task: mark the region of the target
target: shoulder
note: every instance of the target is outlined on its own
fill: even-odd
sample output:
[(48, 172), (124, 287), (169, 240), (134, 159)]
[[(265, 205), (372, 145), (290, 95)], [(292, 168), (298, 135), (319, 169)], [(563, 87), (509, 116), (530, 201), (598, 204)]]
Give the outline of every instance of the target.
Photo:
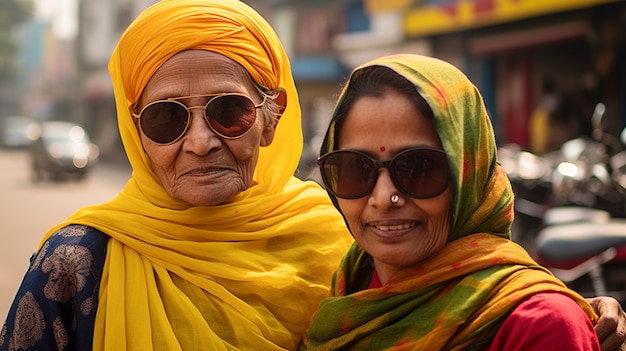
[[(106, 246), (109, 236), (96, 229), (88, 226), (71, 224), (58, 230), (49, 237), (43, 244), (37, 253), (33, 254), (30, 267), (29, 272), (40, 271), (47, 274), (62, 270), (64, 275), (71, 274), (80, 274), (86, 268), (92, 272), (103, 266), (106, 255)], [(99, 272), (94, 273), (99, 275)]]
[(46, 242), (46, 244), (54, 245), (56, 246), (65, 244), (70, 245), (80, 245), (96, 249), (106, 246), (109, 237), (101, 231), (89, 226), (76, 224), (70, 224), (70, 225), (60, 228), (50, 236)]
[(562, 294), (554, 292), (547, 292), (532, 296), (516, 307), (503, 323), (496, 335), (489, 350), (525, 350), (523, 351), (554, 349), (565, 350), (601, 350), (592, 323), (579, 305), (572, 299)]
[(57, 257), (62, 256), (66, 258), (77, 258), (86, 254), (92, 255), (96, 257), (104, 257), (106, 250), (106, 246), (109, 236), (94, 228), (82, 225), (71, 224), (65, 227), (61, 228), (51, 235), (43, 244), (38, 252), (32, 256), (32, 268), (38, 267), (41, 262), (44, 258)]
[(0, 337), (0, 350), (9, 349), (40, 350), (73, 349), (90, 349), (92, 341), (93, 328), (98, 301), (98, 291), (106, 254), (107, 235), (93, 228), (81, 225), (69, 225), (58, 230), (49, 237), (31, 260), (31, 264), (24, 277), (10, 309)]
[[(80, 293), (85, 282), (88, 278), (99, 281), (106, 256), (106, 246), (109, 236), (96, 229), (82, 225), (69, 225), (58, 230), (47, 239), (38, 252), (34, 255), (26, 278), (30, 278), (36, 287), (45, 282), (48, 297), (53, 294), (63, 295)], [(58, 301), (63, 301), (71, 296), (57, 296), (51, 299)], [(68, 292), (68, 286), (73, 287)], [(59, 289), (52, 288), (58, 286)]]

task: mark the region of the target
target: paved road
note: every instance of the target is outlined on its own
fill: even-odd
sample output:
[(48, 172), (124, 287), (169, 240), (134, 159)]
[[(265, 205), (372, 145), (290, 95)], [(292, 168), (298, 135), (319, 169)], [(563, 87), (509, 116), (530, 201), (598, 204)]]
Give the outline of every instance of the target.
[(123, 167), (100, 163), (87, 178), (80, 182), (50, 183), (31, 184), (30, 179), (27, 154), (22, 151), (9, 151), (0, 149), (0, 221), (2, 225), (0, 231), (0, 327), (4, 322), (10, 305), (28, 266), (30, 256), (36, 248), (47, 229), (61, 221), (78, 209), (84, 206), (109, 200), (115, 196), (123, 187), (130, 174), (129, 170)]

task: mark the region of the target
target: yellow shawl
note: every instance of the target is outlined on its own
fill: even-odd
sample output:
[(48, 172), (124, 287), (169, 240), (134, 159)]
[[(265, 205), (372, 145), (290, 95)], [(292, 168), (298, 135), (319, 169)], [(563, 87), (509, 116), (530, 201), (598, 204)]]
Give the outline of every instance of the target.
[[(299, 181), (293, 175), (298, 163), (303, 144), (298, 97), (287, 57), (275, 33), (264, 19), (242, 2), (226, 0), (165, 0), (150, 7), (134, 21), (123, 35), (109, 62), (116, 100), (119, 130), (133, 173), (123, 191), (112, 201), (84, 208), (50, 230), (44, 240), (56, 230), (70, 223), (84, 224), (97, 228), (110, 236), (100, 291), (94, 336), (94, 350), (184, 350), (295, 349), (310, 317), (322, 298), (327, 295), (332, 272), (352, 240), (341, 217), (317, 183)], [(244, 66), (258, 83), (269, 88), (284, 87), (288, 95), (288, 106), (278, 125), (273, 144), (261, 149), (254, 177), (255, 185), (238, 195), (232, 203), (211, 207), (195, 207), (169, 197), (151, 169), (129, 112), (129, 106), (137, 101), (150, 77), (171, 56), (185, 49), (203, 49), (223, 54)]]

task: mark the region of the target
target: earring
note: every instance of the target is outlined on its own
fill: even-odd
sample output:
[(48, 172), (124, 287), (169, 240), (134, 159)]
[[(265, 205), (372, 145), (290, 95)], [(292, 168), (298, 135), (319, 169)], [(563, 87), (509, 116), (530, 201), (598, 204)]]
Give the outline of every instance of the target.
[(396, 194), (395, 194), (391, 196), (390, 201), (393, 205), (397, 204), (399, 200), (399, 196)]

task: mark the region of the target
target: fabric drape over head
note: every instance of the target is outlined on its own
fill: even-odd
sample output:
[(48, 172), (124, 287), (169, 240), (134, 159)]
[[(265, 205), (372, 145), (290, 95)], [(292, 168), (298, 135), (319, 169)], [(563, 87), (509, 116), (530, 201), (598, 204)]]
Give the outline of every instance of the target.
[[(367, 289), (374, 269), (371, 257), (355, 243), (343, 260), (333, 279), (332, 296), (324, 301), (313, 319), (301, 349), (320, 350), (386, 350), (479, 350), (489, 344), (506, 315), (527, 297), (540, 292), (559, 292), (574, 298), (595, 322), (596, 317), (586, 301), (534, 262), (522, 248), (510, 240), (510, 230), (513, 217), (513, 194), (508, 178), (497, 161), (494, 132), (479, 91), (458, 69), (441, 60), (417, 55), (401, 54), (376, 59), (357, 68), (353, 73), (370, 66), (387, 67), (412, 82), (418, 92), (427, 102), (434, 113), (436, 129), (447, 154), (455, 191), (449, 240), (444, 248), (419, 264), (395, 275), (381, 288)], [(322, 155), (337, 149), (337, 123), (333, 116), (321, 150)], [(339, 106), (350, 87), (348, 82), (339, 99)]]
[[(299, 160), (303, 142), (298, 97), (287, 57), (275, 33), (266, 21), (244, 3), (231, 0), (165, 0), (154, 5), (142, 13), (123, 34), (108, 65), (113, 80), (119, 130), (132, 170), (132, 177), (118, 196), (109, 202), (84, 208), (50, 230), (47, 236), (70, 222), (96, 227), (110, 236), (100, 290), (94, 337), (94, 350), (183, 350), (294, 349), (319, 301), (328, 294), (332, 272), (352, 241), (343, 221), (323, 190), (314, 182), (302, 182), (293, 176)], [(257, 83), (271, 89), (282, 87), (287, 91), (287, 105), (270, 146), (261, 148), (251, 187), (237, 195), (231, 203), (209, 207), (196, 207), (169, 197), (151, 168), (149, 160), (143, 149), (129, 109), (139, 98), (148, 80), (163, 63), (177, 53), (189, 49), (209, 50), (228, 57), (242, 65)]]

